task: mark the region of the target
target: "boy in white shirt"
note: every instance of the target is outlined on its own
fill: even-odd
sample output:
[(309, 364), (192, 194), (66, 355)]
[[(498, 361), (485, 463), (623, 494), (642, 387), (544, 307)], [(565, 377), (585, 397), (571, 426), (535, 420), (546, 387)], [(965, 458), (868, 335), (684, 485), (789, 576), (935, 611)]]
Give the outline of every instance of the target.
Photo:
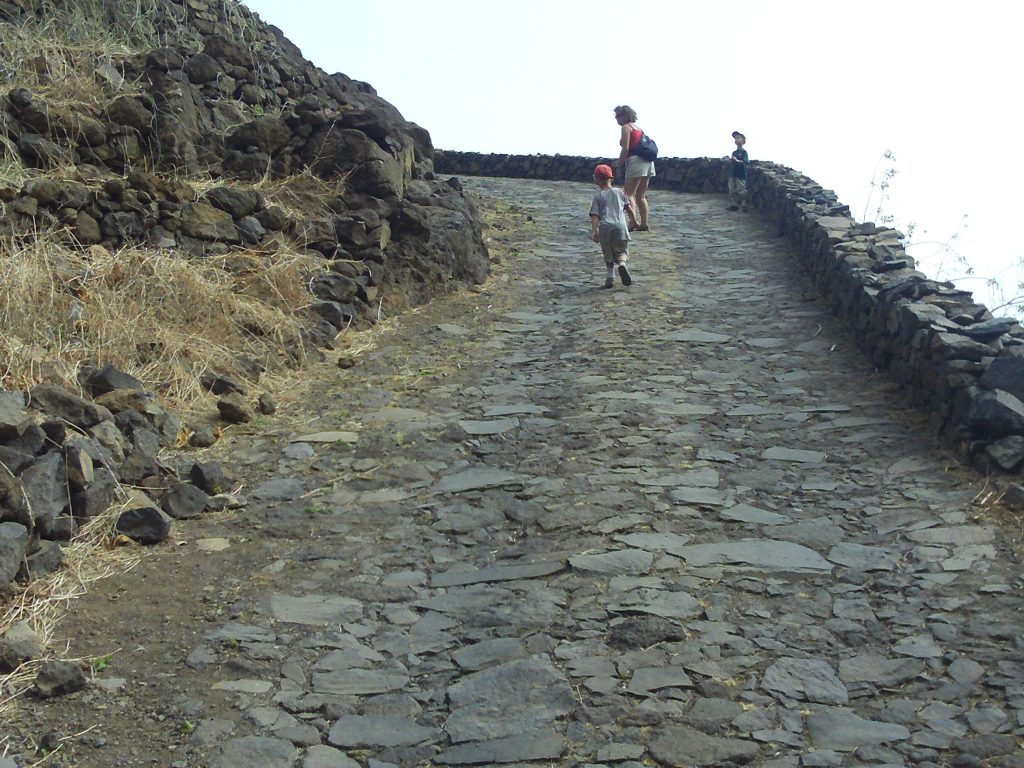
[(630, 208), (630, 204), (623, 191), (612, 186), (614, 172), (609, 165), (601, 164), (594, 169), (593, 180), (601, 190), (594, 196), (590, 210), (591, 230), (591, 239), (601, 245), (607, 270), (607, 274), (604, 288), (608, 289), (614, 287), (614, 275), (616, 267), (623, 286), (629, 286), (632, 282), (630, 274), (627, 268), (629, 236), (626, 212)]

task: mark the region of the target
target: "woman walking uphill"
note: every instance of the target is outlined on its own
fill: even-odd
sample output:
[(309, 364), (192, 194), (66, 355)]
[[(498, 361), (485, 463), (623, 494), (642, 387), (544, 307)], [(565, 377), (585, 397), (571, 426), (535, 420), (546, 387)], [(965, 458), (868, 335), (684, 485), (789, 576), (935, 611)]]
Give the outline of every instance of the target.
[[(637, 115), (634, 109), (626, 105), (621, 105), (614, 108), (615, 119), (621, 128), (620, 143), (621, 149), (617, 167), (624, 173), (624, 185), (623, 190), (631, 204), (628, 213), (630, 221), (629, 226), (630, 231), (649, 231), (648, 219), (649, 211), (646, 195), (650, 178), (656, 175), (653, 161), (647, 161), (633, 153), (644, 132), (636, 125)], [(639, 220), (634, 211), (639, 214)]]

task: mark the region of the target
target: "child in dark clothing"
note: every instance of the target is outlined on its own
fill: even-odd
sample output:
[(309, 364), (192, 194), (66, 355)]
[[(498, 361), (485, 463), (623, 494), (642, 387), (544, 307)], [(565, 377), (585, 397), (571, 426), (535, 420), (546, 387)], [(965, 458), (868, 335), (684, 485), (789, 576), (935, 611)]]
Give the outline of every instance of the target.
[(747, 211), (747, 167), (749, 163), (749, 156), (744, 147), (746, 139), (742, 133), (735, 131), (731, 134), (737, 146), (730, 157), (731, 171), (728, 181), (728, 190), (730, 199), (729, 211)]

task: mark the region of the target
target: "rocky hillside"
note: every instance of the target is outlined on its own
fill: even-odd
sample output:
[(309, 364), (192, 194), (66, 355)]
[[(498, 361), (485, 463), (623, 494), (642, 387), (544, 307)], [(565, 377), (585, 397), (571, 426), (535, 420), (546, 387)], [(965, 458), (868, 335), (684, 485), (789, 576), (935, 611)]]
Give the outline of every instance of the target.
[(278, 31), (233, 0), (64, 0), (1, 0), (0, 7), (0, 313), (4, 367), (0, 372), (0, 585), (60, 566), (60, 546), (85, 522), (117, 503), (128, 504), (117, 528), (141, 541), (157, 541), (181, 503), (201, 512), (218, 486), (201, 467), (191, 474), (173, 471), (158, 457), (169, 446), (207, 445), (217, 437), (216, 424), (188, 414), (207, 411), (226, 421), (243, 421), (274, 408), (272, 396), (257, 397), (267, 376), (303, 365), (313, 351), (334, 347), (349, 329), (363, 328), (460, 283), (483, 281), (490, 264), (474, 208), (457, 183), (434, 179), (431, 137), (363, 83), (316, 68)]

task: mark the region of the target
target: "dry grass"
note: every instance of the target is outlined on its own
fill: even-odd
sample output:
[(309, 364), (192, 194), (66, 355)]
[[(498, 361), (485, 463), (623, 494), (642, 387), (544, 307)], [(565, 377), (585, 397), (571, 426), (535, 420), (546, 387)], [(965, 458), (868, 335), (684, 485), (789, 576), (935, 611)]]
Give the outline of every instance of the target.
[(83, 251), (61, 245), (55, 236), (42, 235), (28, 242), (0, 241), (0, 328), (0, 385), (25, 389), (45, 379), (75, 387), (80, 366), (111, 363), (137, 377), (160, 394), (167, 405), (189, 411), (204, 394), (198, 378), (210, 368), (253, 384), (252, 377), (238, 361), (242, 357), (256, 360), (262, 367), (279, 370), (304, 363), (298, 312), (311, 301), (306, 285), (310, 275), (325, 267), (322, 258), (285, 249), (272, 252), (242, 251), (214, 260), (197, 260), (181, 252), (128, 248), (114, 254), (99, 246)]
[[(0, 82), (8, 88), (27, 87), (53, 103), (68, 106), (96, 107), (103, 104), (107, 96), (94, 74), (99, 63), (110, 63), (131, 55), (163, 46), (188, 45), (197, 39), (190, 23), (192, 12), (187, 3), (178, 4), (155, 0), (30, 0), (25, 4), (30, 12), (17, 23), (4, 24), (0, 44)], [(215, 5), (238, 41), (254, 45), (261, 37), (250, 12), (235, 0), (220, 0)]]
[[(140, 561), (138, 546), (114, 546), (124, 540), (114, 538), (112, 534), (114, 522), (123, 509), (116, 507), (83, 526), (73, 542), (63, 549), (63, 567), (51, 575), (18, 588), (12, 600), (4, 605), (0, 618), (0, 636), (17, 623), (26, 622), (45, 648), (53, 645), (55, 628), (70, 602), (86, 592), (90, 583), (130, 570)], [(0, 676), (0, 721), (8, 721), (16, 699), (30, 688), (43, 659), (26, 662), (13, 672)]]

